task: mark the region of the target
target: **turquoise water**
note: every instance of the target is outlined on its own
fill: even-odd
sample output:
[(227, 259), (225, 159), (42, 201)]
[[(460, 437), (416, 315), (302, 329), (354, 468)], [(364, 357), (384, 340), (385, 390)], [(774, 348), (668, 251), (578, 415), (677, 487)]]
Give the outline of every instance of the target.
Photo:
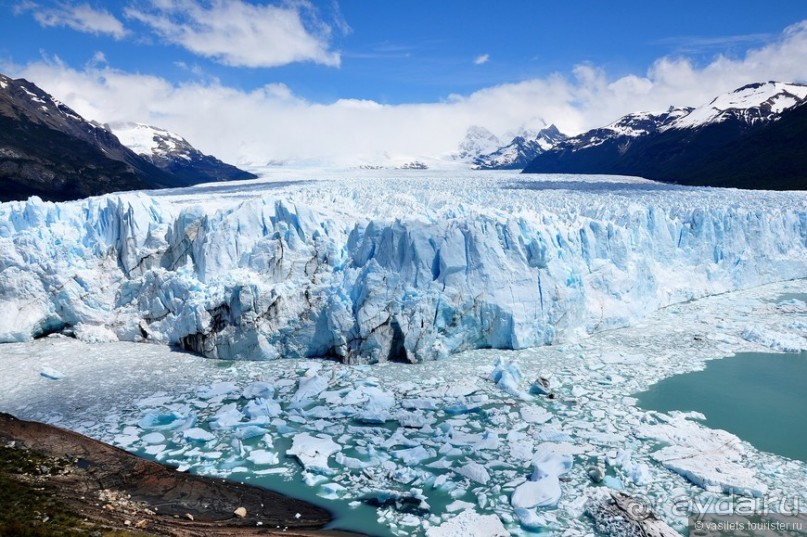
[(713, 428), (724, 429), (747, 441), (760, 450), (807, 462), (807, 357), (807, 352), (778, 354), (766, 353), (739, 353), (733, 357), (709, 361), (704, 370), (675, 376), (662, 380), (646, 391), (636, 395), (640, 408), (665, 412), (676, 410), (702, 412), (706, 417), (705, 424)]
[(785, 293), (776, 297), (775, 302), (779, 303), (792, 300), (796, 300), (804, 302), (807, 302), (807, 293)]
[(278, 492), (285, 495), (307, 501), (329, 510), (335, 519), (325, 528), (329, 529), (355, 532), (373, 537), (384, 537), (393, 535), (388, 527), (377, 522), (378, 514), (375, 508), (364, 504), (352, 508), (347, 500), (326, 500), (312, 493), (312, 488), (298, 479), (289, 479), (274, 475), (254, 476), (249, 476), (242, 474), (234, 474), (230, 478)]
[[(392, 537), (392, 533), (387, 526), (378, 522), (378, 514), (375, 507), (362, 503), (358, 505), (350, 506), (351, 500), (324, 499), (316, 494), (316, 487), (311, 487), (305, 484), (297, 474), (293, 477), (283, 474), (270, 474), (260, 475), (248, 472), (232, 472), (227, 479), (244, 483), (273, 491), (294, 498), (303, 500), (326, 509), (332, 514), (333, 520), (325, 529), (338, 530), (343, 530), (373, 537)], [(277, 438), (274, 443), (275, 449), (279, 454), (285, 453), (291, 446), (291, 440), (286, 438)], [(133, 452), (144, 458), (156, 460), (154, 456), (147, 454), (142, 448)], [(257, 439), (246, 440), (244, 444), (257, 444)], [(168, 446), (173, 449), (181, 447), (169, 441)], [(283, 460), (292, 459), (288, 456), (281, 455)]]

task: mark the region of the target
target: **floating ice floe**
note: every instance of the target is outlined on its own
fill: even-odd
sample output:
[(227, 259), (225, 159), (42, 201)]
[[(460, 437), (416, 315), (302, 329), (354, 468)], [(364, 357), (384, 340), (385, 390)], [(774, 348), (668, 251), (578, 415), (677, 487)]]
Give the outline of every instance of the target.
[(564, 453), (557, 453), (551, 444), (541, 444), (537, 448), (532, 459), (533, 472), (529, 480), (516, 487), (511, 499), (511, 503), (515, 509), (525, 509), (549, 507), (555, 507), (561, 498), (560, 476), (570, 471), (573, 463), (572, 457)]
[(340, 445), (333, 441), (331, 437), (325, 434), (320, 434), (315, 436), (308, 433), (302, 433), (294, 436), (291, 448), (287, 450), (287, 454), (296, 456), (305, 469), (309, 471), (324, 473), (330, 473), (332, 470), (328, 463), (329, 457), (342, 449)]
[(652, 453), (652, 458), (667, 468), (681, 475), (695, 484), (709, 490), (714, 489), (725, 493), (760, 497), (767, 492), (768, 487), (757, 479), (755, 471), (739, 463), (746, 450), (741, 440), (734, 435), (725, 431), (711, 429), (688, 420), (686, 415), (676, 414), (666, 423), (638, 426), (637, 433), (643, 438), (657, 440), (671, 444)]
[(506, 530), (501, 521), (496, 515), (482, 515), (472, 510), (464, 510), (460, 514), (441, 524), (430, 528), (426, 532), (427, 537), (508, 537), (511, 533)]
[(63, 378), (64, 374), (57, 370), (53, 368), (49, 367), (43, 367), (40, 372), (40, 376), (50, 380), (58, 380)]
[(196, 427), (184, 430), (182, 434), (185, 439), (194, 442), (206, 442), (216, 439), (215, 435), (203, 429)]

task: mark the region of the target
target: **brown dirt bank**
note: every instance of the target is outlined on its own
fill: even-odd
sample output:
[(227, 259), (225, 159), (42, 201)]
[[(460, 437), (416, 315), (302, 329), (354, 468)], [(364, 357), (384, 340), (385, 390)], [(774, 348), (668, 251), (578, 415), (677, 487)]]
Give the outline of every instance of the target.
[[(6, 497), (0, 499), (0, 535), (81, 535), (102, 536), (135, 535), (165, 535), (183, 537), (250, 536), (281, 534), (287, 536), (341, 536), (356, 535), (344, 532), (321, 530), (333, 517), (323, 508), (267, 490), (235, 482), (186, 474), (76, 433), (45, 424), (16, 419), (11, 415), (0, 413), (0, 486)], [(233, 513), (240, 506), (247, 511), (243, 519)]]

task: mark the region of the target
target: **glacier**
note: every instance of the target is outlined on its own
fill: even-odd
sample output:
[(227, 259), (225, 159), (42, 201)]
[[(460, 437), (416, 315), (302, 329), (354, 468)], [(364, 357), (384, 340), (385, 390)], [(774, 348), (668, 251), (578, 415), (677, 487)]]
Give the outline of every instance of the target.
[(300, 175), (301, 180), (278, 179), (162, 191), (113, 194), (74, 202), (50, 203), (34, 198), (0, 205), (0, 342), (19, 342), (61, 331), (87, 341), (143, 341), (177, 345), (212, 358), (259, 360), (279, 358), (334, 357), (349, 363), (432, 360), (473, 348), (519, 349), (575, 341), (589, 334), (633, 324), (655, 310), (680, 302), (782, 280), (807, 277), (807, 196), (803, 193), (676, 187), (628, 177), (552, 176), (524, 177), (514, 173), (356, 170), (340, 175)]

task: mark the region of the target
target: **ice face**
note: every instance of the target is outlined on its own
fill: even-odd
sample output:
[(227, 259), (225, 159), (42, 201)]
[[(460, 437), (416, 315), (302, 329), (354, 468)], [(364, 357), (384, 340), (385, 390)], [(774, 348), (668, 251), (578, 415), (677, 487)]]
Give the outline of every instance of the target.
[[(429, 173), (422, 176), (356, 178), (279, 186), (260, 182), (241, 192), (224, 186), (182, 190), (160, 194), (131, 193), (58, 204), (30, 201), (0, 204), (0, 341), (21, 341), (66, 328), (87, 341), (129, 340), (174, 343), (209, 357), (231, 359), (333, 356), (346, 361), (429, 360), (468, 348), (518, 349), (575, 340), (581, 335), (630, 324), (668, 304), (773, 281), (807, 276), (807, 198), (804, 194), (682, 188), (617, 177), (552, 176), (524, 179), (516, 175), (480, 172), (472, 177), (445, 177)], [(501, 389), (527, 391), (529, 386), (516, 387), (510, 370), (501, 378)], [(748, 338), (762, 339), (768, 335), (749, 333)]]

